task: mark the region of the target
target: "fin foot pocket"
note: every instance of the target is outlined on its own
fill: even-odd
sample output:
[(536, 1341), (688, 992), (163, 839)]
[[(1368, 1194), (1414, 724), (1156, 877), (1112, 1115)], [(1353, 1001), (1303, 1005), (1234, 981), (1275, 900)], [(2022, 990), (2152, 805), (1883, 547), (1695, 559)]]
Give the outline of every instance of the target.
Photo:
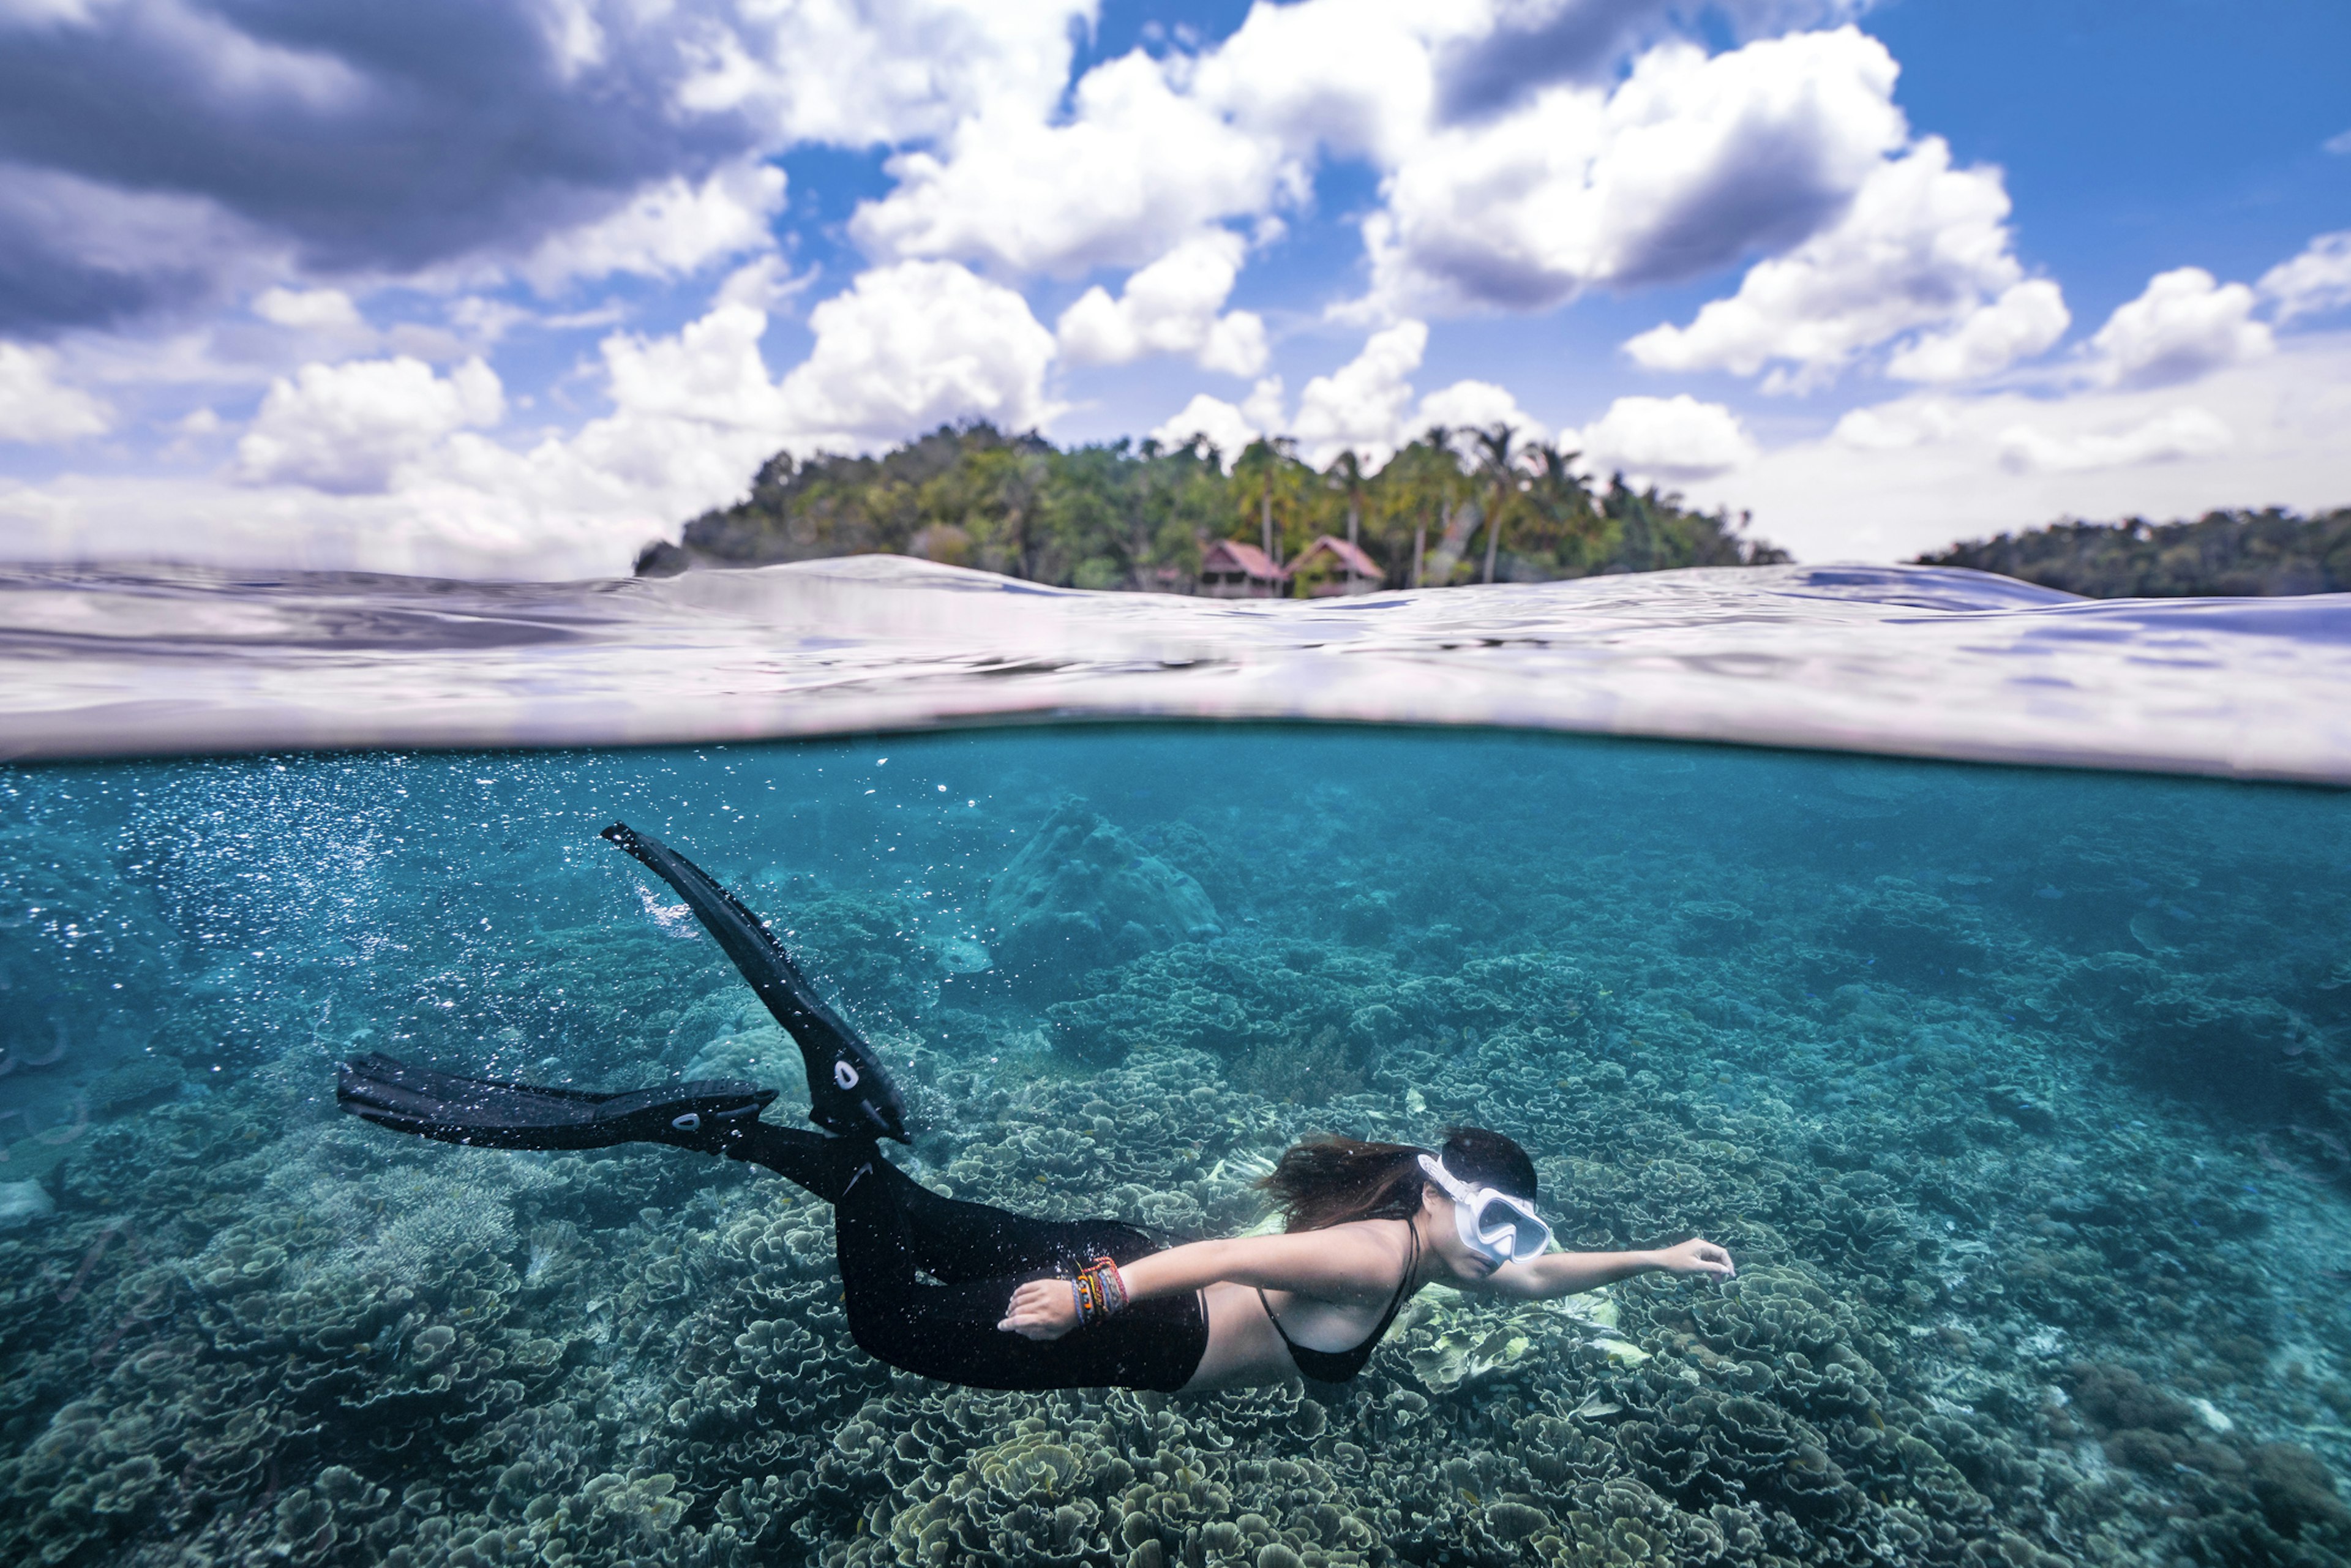
[(654, 838), (616, 822), (601, 833), (655, 873), (683, 899), (803, 1053), (810, 1097), (810, 1121), (844, 1138), (883, 1136), (908, 1143), (904, 1099), (872, 1049), (853, 1026), (825, 1003), (758, 916), (696, 865)]

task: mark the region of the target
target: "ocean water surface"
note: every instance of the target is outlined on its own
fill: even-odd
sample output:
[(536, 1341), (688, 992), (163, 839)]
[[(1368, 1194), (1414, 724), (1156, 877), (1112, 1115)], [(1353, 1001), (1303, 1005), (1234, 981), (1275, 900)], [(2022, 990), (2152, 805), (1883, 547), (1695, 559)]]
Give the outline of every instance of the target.
[[(891, 566), (571, 589), (19, 573), (1, 585), (0, 939), (0, 1559), (54, 1563), (2323, 1563), (2351, 1552), (2351, 803), (2341, 601), (2095, 606), (1956, 572), (1756, 573), (1285, 608), (1051, 595)], [(1109, 1211), (1182, 1239), (1259, 1224), (1254, 1181), (1290, 1140), (1323, 1129), (1421, 1143), (1467, 1121), (1520, 1139), (1566, 1245), (1646, 1248), (1704, 1233), (1740, 1259), (1730, 1285), (1649, 1279), (1516, 1309), (1424, 1291), (1359, 1382), (1214, 1396), (981, 1394), (892, 1373), (849, 1342), (823, 1210), (768, 1173), (663, 1148), (515, 1155), (403, 1140), (334, 1113), (333, 1062), (371, 1050), (460, 1071), (602, 1088), (747, 1075), (799, 1093), (798, 1055), (668, 891), (595, 835), (614, 819), (662, 834), (742, 894), (883, 1051), (915, 1111), (909, 1170), (957, 1194), (1055, 1217)]]

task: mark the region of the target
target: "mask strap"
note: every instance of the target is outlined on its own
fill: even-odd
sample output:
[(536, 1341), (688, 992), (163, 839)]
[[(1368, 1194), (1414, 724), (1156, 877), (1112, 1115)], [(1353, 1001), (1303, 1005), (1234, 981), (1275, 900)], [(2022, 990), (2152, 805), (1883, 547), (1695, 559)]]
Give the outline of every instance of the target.
[(1419, 1157), (1418, 1163), (1423, 1171), (1435, 1179), (1446, 1195), (1457, 1203), (1466, 1205), (1473, 1199), (1473, 1190), (1445, 1168), (1440, 1157), (1423, 1153)]

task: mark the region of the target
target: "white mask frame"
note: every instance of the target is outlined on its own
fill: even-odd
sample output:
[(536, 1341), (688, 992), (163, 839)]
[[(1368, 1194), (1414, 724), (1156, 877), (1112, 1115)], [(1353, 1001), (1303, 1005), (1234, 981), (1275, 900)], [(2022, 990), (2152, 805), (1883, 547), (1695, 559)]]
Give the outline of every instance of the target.
[(1538, 1257), (1551, 1245), (1553, 1232), (1528, 1201), (1496, 1188), (1462, 1182), (1445, 1168), (1440, 1156), (1423, 1154), (1417, 1161), (1421, 1168), (1454, 1203), (1457, 1229), (1466, 1248), (1498, 1266)]

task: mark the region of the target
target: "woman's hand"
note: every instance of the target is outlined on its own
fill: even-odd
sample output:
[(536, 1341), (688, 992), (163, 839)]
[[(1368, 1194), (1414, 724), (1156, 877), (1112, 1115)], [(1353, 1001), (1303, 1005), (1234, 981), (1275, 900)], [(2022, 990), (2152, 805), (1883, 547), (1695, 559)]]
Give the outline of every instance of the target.
[(1675, 1275), (1707, 1274), (1722, 1280), (1735, 1276), (1735, 1266), (1726, 1249), (1701, 1239), (1692, 1239), (1674, 1247), (1660, 1250), (1654, 1255), (1659, 1267)]
[(998, 1328), (1039, 1342), (1058, 1340), (1078, 1325), (1078, 1312), (1069, 1279), (1050, 1278), (1024, 1283), (1014, 1293)]

